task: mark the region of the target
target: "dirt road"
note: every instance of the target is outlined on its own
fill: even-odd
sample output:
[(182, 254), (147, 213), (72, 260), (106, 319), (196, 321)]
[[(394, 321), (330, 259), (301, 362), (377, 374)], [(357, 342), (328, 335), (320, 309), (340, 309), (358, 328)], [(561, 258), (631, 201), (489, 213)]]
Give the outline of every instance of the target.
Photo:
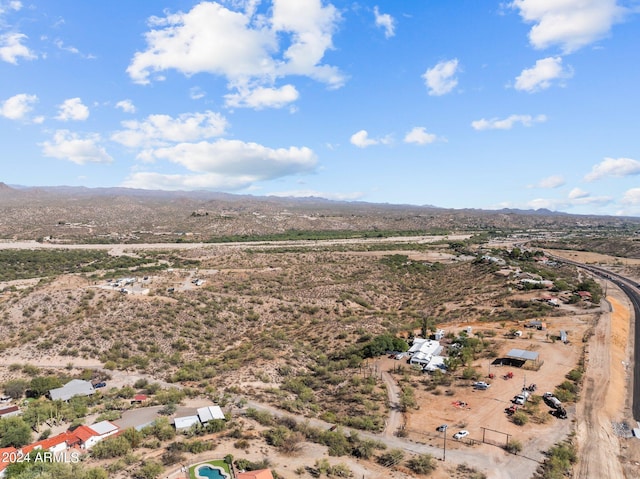
[(383, 434), (386, 437), (394, 436), (397, 431), (403, 426), (403, 419), (400, 401), (400, 396), (401, 392), (396, 382), (393, 378), (387, 371), (383, 371), (381, 374), (383, 381), (387, 389), (388, 398), (390, 411), (389, 416), (386, 422)]
[(625, 479), (620, 461), (620, 445), (618, 437), (613, 432), (612, 421), (619, 420), (624, 408), (625, 388), (625, 367), (623, 361), (613, 360), (626, 352), (626, 344), (621, 344), (612, 337), (612, 326), (618, 330), (625, 327), (628, 331), (629, 311), (624, 304), (620, 293), (615, 293), (609, 300), (611, 311), (603, 313), (588, 344), (586, 359), (586, 370), (581, 400), (577, 407), (576, 426), (579, 460), (574, 472), (574, 479), (591, 478)]

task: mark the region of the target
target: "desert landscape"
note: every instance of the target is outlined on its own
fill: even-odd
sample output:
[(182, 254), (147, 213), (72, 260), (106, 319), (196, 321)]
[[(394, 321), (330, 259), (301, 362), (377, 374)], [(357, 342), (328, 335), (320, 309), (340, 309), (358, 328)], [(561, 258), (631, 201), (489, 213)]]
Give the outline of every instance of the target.
[[(0, 346), (0, 379), (7, 392), (21, 383), (25, 394), (39, 382), (53, 383), (81, 377), (104, 382), (107, 386), (82, 404), (83, 416), (67, 415), (54, 422), (31, 419), (33, 440), (47, 429), (50, 436), (104, 418), (126, 427), (134, 417), (154, 417), (162, 408), (171, 422), (207, 404), (220, 405), (228, 418), (222, 430), (190, 429), (163, 436), (146, 429), (141, 447), (130, 447), (124, 456), (103, 457), (99, 446), (82, 461), (87, 472), (99, 467), (111, 477), (183, 477), (182, 464), (232, 456), (241, 464), (267, 465), (278, 477), (354, 476), (377, 477), (491, 478), (556, 477), (558, 462), (572, 477), (635, 477), (640, 470), (640, 448), (633, 434), (632, 394), (634, 312), (631, 303), (616, 285), (562, 260), (607, 268), (637, 282), (640, 260), (632, 222), (613, 221), (608, 227), (612, 253), (590, 236), (570, 233), (572, 217), (431, 211), (426, 214), (381, 206), (362, 216), (362, 224), (380, 222), (375, 231), (342, 221), (339, 229), (330, 230), (309, 205), (296, 205), (298, 222), (279, 231), (288, 237), (272, 239), (274, 222), (243, 215), (252, 236), (202, 243), (202, 230), (149, 243), (148, 237), (122, 241), (135, 228), (132, 217), (116, 216), (108, 228), (120, 239), (103, 243), (103, 231), (88, 229), (68, 236), (48, 231), (71, 231), (48, 212), (36, 230), (28, 231), (34, 216), (43, 215), (36, 200), (35, 205), (7, 202), (1, 250), (4, 275), (0, 284), (0, 313), (3, 336)], [(418, 339), (438, 336), (445, 367), (426, 374), (405, 352)], [(193, 211), (213, 211), (216, 201), (191, 199), (165, 206), (165, 225), (191, 221)], [(72, 224), (83, 222), (85, 203), (77, 211), (63, 198), (49, 203)], [(26, 419), (47, 401), (15, 399)], [(543, 398), (545, 393), (560, 398), (567, 418), (559, 418)], [(512, 349), (537, 355), (535, 361), (511, 361)], [(513, 404), (523, 388), (531, 389), (525, 403)], [(332, 217), (348, 216), (348, 205), (338, 205)], [(495, 228), (509, 219), (512, 227), (497, 234)], [(129, 401), (135, 395), (144, 395), (144, 405)], [(560, 452), (568, 455), (565, 463), (551, 457)], [(469, 434), (457, 440), (452, 435), (462, 430)], [(480, 381), (490, 384), (485, 390), (473, 386)], [(254, 207), (239, 201), (238, 211)], [(222, 220), (209, 218), (209, 230)], [(206, 449), (187, 449), (195, 442)], [(434, 233), (446, 223), (450, 229)], [(615, 256), (623, 248), (628, 256)]]

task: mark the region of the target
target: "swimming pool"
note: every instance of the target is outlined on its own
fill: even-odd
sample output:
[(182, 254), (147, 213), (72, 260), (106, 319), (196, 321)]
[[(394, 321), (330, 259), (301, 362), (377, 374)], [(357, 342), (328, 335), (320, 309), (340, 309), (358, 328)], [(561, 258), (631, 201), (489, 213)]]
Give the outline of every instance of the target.
[(195, 474), (197, 478), (208, 479), (229, 479), (229, 477), (221, 468), (213, 466), (209, 464), (205, 464), (198, 466), (195, 470)]

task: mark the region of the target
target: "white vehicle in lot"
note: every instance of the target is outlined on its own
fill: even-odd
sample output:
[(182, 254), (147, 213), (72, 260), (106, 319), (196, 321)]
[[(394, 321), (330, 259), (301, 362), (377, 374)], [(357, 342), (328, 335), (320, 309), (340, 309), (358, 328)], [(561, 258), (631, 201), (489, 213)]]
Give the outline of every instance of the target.
[(470, 433), (466, 430), (460, 430), (460, 431), (454, 434), (453, 437), (454, 439), (459, 440), (468, 436), (469, 434)]
[(483, 381), (473, 382), (473, 387), (476, 389), (485, 390), (489, 388), (490, 386), (490, 384)]

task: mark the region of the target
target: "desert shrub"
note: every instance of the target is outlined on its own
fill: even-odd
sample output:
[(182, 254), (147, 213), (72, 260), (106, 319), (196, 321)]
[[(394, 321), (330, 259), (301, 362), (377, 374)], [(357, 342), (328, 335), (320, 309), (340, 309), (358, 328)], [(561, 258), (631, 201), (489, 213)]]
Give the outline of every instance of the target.
[(512, 422), (517, 425), (521, 426), (525, 425), (528, 421), (528, 417), (524, 412), (520, 411), (517, 412), (512, 415)]
[(583, 371), (579, 369), (573, 369), (568, 373), (566, 377), (570, 380), (574, 382), (578, 382), (582, 379), (583, 373)]
[(419, 474), (428, 474), (434, 471), (437, 467), (436, 462), (434, 458), (431, 454), (423, 454), (412, 458), (408, 460), (406, 464), (409, 469), (413, 472)]
[(378, 456), (377, 461), (380, 464), (386, 467), (392, 467), (400, 463), (404, 457), (404, 452), (399, 449), (393, 449), (389, 451)]
[(505, 450), (513, 454), (517, 454), (522, 451), (523, 447), (521, 442), (517, 440), (512, 440), (505, 446)]
[(474, 468), (467, 465), (463, 463), (464, 464), (459, 464), (456, 468), (456, 472), (460, 473), (465, 479), (486, 479), (487, 476), (483, 473), (478, 471)]
[(569, 442), (564, 442), (554, 446), (547, 451), (545, 460), (543, 464), (534, 475), (534, 479), (549, 479), (562, 478), (567, 476), (567, 471), (571, 470), (572, 465), (576, 463), (577, 457), (575, 446)]
[(105, 459), (124, 456), (131, 451), (131, 445), (127, 439), (122, 436), (111, 438), (109, 438), (96, 444), (91, 450), (92, 457), (99, 459)]
[(164, 468), (161, 464), (153, 460), (149, 460), (144, 462), (140, 468), (134, 472), (133, 479), (155, 479), (159, 477), (163, 472)]

